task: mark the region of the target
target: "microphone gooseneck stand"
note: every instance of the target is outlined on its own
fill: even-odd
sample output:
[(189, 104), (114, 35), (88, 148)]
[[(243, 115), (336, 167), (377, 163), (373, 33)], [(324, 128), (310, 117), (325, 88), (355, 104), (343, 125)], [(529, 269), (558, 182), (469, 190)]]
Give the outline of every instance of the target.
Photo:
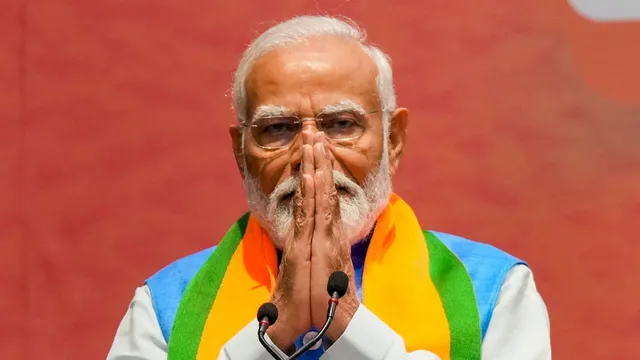
[(278, 313), (277, 307), (272, 303), (265, 303), (259, 308), (257, 317), (259, 322), (258, 337), (259, 341), (274, 359), (281, 360), (294, 360), (310, 349), (323, 338), (331, 324), (335, 316), (338, 304), (339, 304), (339, 299), (345, 295), (348, 288), (349, 280), (348, 276), (343, 271), (335, 271), (329, 278), (327, 286), (327, 291), (330, 296), (328, 303), (327, 317), (324, 324), (318, 334), (289, 357), (283, 357), (279, 354), (277, 349), (267, 342), (265, 338), (265, 334), (269, 326), (273, 325), (277, 321)]

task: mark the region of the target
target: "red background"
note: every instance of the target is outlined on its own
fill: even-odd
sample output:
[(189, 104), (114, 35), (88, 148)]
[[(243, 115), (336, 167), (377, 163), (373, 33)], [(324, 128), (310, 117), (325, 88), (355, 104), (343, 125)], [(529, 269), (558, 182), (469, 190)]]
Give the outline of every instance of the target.
[(216, 243), (229, 226), (246, 208), (240, 178), (233, 162), (227, 128), (234, 120), (228, 94), (232, 73), (246, 44), (275, 20), (311, 12), (341, 13), (354, 18), (393, 59), (400, 104), (411, 110), (410, 144), (396, 181), (396, 190), (411, 203), (426, 227), (489, 242), (529, 261), (550, 311), (555, 359), (640, 359), (640, 289), (638, 285), (640, 242), (640, 88), (637, 83), (640, 35), (638, 24), (596, 25), (580, 18), (561, 0), (508, 0), (301, 1), (224, 1), (0, 0), (0, 264), (0, 353), (4, 359), (103, 359), (134, 290), (147, 276), (174, 259)]

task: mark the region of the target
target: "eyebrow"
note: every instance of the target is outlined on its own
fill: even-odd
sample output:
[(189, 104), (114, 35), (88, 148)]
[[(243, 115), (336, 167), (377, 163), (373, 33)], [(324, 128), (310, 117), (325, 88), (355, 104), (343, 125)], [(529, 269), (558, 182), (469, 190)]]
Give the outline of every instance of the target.
[[(362, 105), (355, 101), (350, 99), (343, 99), (337, 103), (325, 105), (320, 110), (318, 114), (328, 114), (347, 111), (352, 111), (364, 116), (367, 113)], [(296, 112), (285, 106), (279, 105), (259, 105), (256, 109), (252, 117), (252, 122), (265, 117), (278, 117), (295, 115)]]
[(256, 108), (252, 118), (252, 122), (258, 119), (266, 117), (273, 117), (290, 116), (294, 114), (294, 111), (290, 109), (285, 106), (277, 105), (261, 105)]
[(348, 111), (352, 111), (364, 116), (366, 113), (363, 106), (357, 102), (349, 99), (344, 99), (337, 103), (327, 105), (321, 108), (319, 114), (324, 114), (340, 112)]

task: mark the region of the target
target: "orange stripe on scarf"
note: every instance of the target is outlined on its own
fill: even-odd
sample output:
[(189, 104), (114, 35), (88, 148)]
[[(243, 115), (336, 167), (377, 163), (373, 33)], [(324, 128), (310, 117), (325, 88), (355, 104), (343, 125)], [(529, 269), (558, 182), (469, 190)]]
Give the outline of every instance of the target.
[(245, 234), (228, 267), (217, 296), (206, 322), (201, 339), (201, 345), (198, 351), (197, 360), (206, 360), (217, 359), (220, 351), (225, 343), (255, 318), (258, 307), (270, 299), (276, 282), (277, 272), (277, 256), (275, 247), (253, 215), (249, 220)]
[(422, 230), (412, 210), (397, 196), (393, 195), (388, 206), (379, 217), (365, 260), (362, 289), (364, 304), (375, 314), (395, 331), (403, 337), (407, 351), (426, 349), (436, 354), (443, 360), (449, 360), (450, 335), (448, 322), (440, 296), (430, 277), (429, 264), (429, 254)]

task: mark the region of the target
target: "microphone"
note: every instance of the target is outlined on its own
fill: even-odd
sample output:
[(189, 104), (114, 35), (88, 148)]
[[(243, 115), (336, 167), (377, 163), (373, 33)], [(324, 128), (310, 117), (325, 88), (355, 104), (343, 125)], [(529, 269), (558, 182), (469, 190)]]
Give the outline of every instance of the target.
[(268, 328), (276, 322), (278, 317), (278, 310), (276, 306), (272, 303), (265, 303), (259, 307), (257, 314), (257, 319), (259, 323), (258, 338), (260, 342), (266, 350), (270, 353), (273, 358), (280, 360), (287, 360), (280, 356), (276, 350), (271, 347), (269, 343), (267, 343), (265, 338), (265, 334)]
[(330, 296), (328, 303), (327, 317), (325, 322), (318, 334), (307, 343), (288, 358), (284, 358), (268, 343), (266, 341), (264, 336), (269, 326), (276, 322), (278, 315), (277, 307), (271, 303), (266, 303), (261, 306), (258, 311), (258, 318), (259, 324), (258, 337), (260, 342), (266, 350), (270, 353), (272, 357), (278, 360), (294, 360), (313, 347), (316, 343), (320, 341), (328, 330), (334, 318), (339, 303), (339, 299), (345, 295), (347, 291), (349, 283), (349, 278), (343, 271), (336, 271), (330, 275), (327, 285), (327, 291)]
[(330, 276), (327, 285), (327, 291), (330, 296), (328, 303), (327, 318), (319, 333), (306, 344), (289, 357), (289, 360), (293, 360), (297, 358), (307, 351), (323, 338), (333, 320), (339, 303), (339, 299), (345, 295), (347, 291), (349, 283), (349, 278), (343, 271), (335, 271)]

